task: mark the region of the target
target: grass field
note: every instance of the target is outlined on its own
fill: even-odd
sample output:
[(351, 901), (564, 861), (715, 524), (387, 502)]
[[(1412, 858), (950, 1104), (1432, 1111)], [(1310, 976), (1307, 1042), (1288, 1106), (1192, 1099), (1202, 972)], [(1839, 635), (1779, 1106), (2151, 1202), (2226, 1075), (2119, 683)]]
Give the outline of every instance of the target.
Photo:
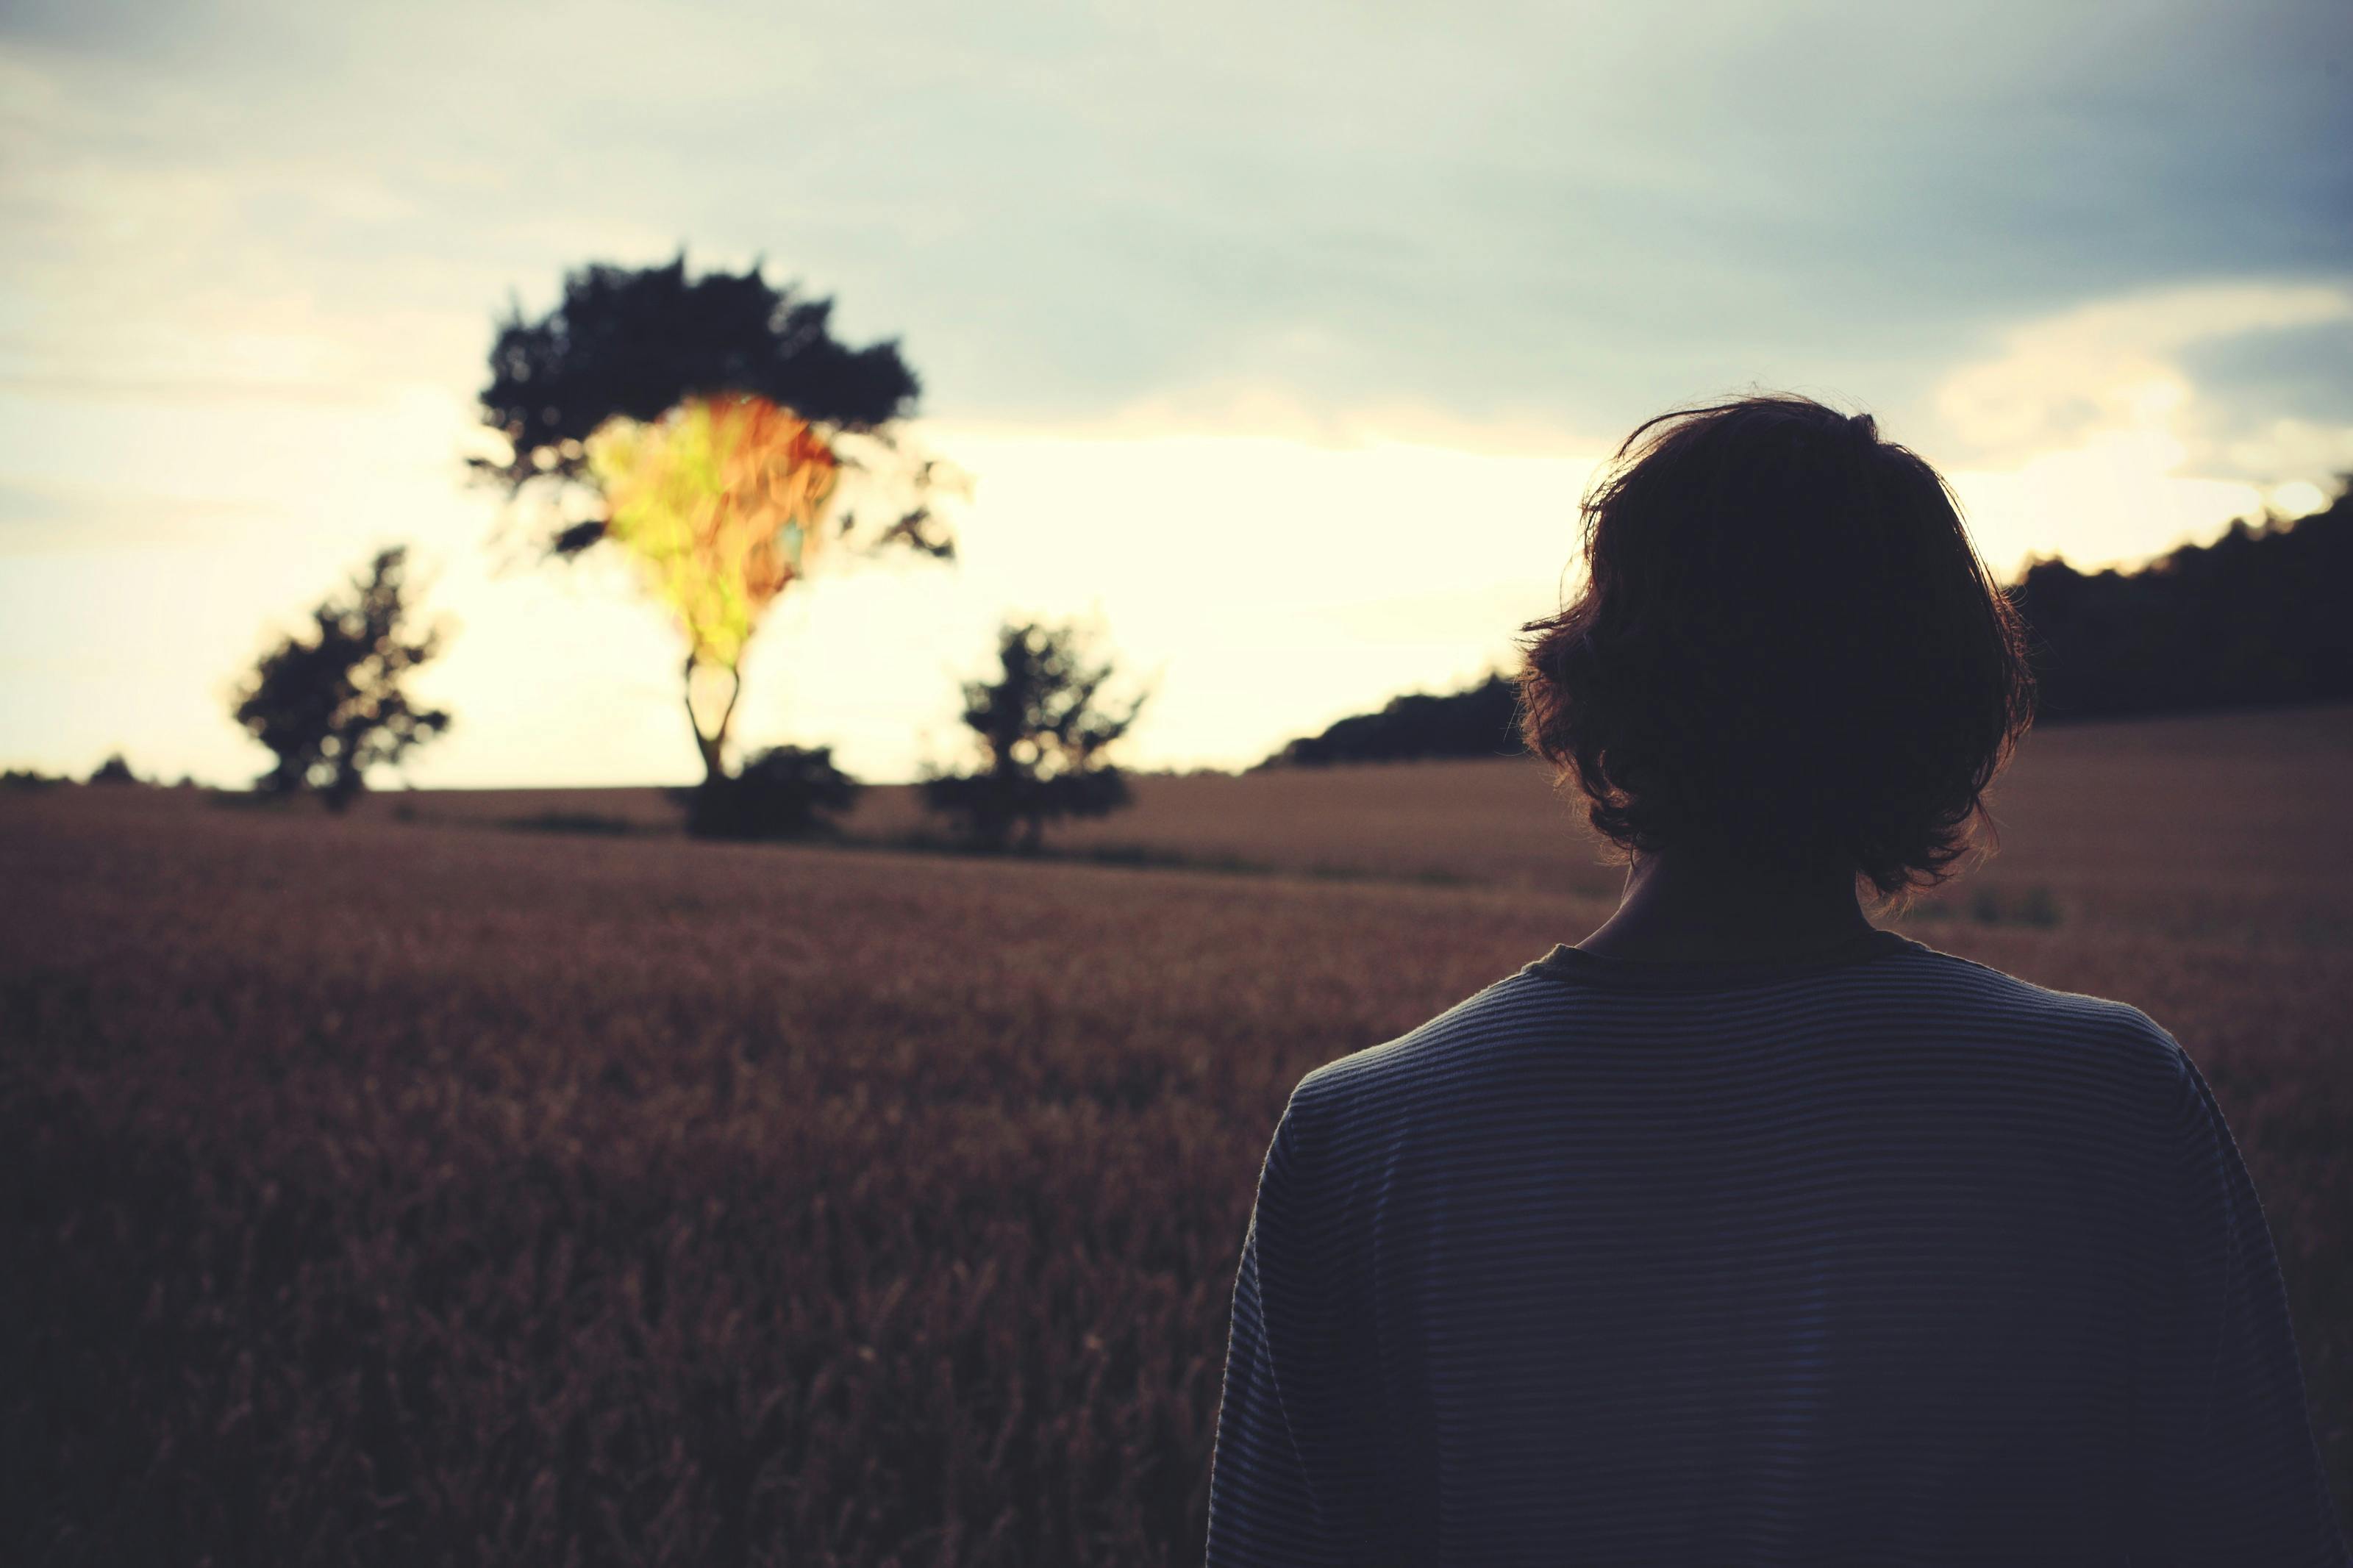
[[(1258, 1163), (1288, 1089), (1313, 1065), (1393, 1036), (1600, 920), (1613, 886), (1531, 764), (1473, 763), (1143, 781), (1135, 811), (1064, 837), (1069, 848), (1228, 865), (1229, 871), (691, 843), (650, 791), (383, 796), (352, 817), (223, 809), (191, 793), (84, 788), (0, 796), (0, 1137), (9, 1193), (0, 1300), (13, 1352), (0, 1390), (0, 1560), (79, 1562), (1178, 1563), (1198, 1560), (1228, 1295)], [(2353, 710), (2084, 727), (2037, 735), (1997, 797), (2006, 850), (1989, 868), (1898, 924), (1922, 939), (2046, 984), (2132, 999), (2181, 1037), (2224, 1101), (2279, 1241), (2312, 1402), (2344, 1508), (2353, 1498)], [(913, 824), (903, 793), (875, 792), (852, 830), (881, 841)], [(497, 831), (548, 820), (635, 824), (628, 833)]]
[[(2055, 904), (2063, 921), (2207, 938), (2280, 939), (2324, 947), (2353, 943), (2353, 839), (2338, 806), (2353, 776), (2353, 708), (2339, 707), (2079, 725), (2038, 731), (1992, 795), (2003, 851), (1983, 868), (1931, 900), (1925, 918), (1971, 917), (1989, 905), (2002, 920)], [(1614, 898), (1620, 873), (1600, 864), (1535, 763), (1447, 762), (1251, 773), (1138, 777), (1132, 810), (1057, 830), (1052, 841), (1063, 851), (1331, 876), (1513, 888)], [(448, 826), (523, 824), (677, 834), (680, 811), (651, 788), (385, 794), (364, 802), (362, 812)], [(911, 788), (871, 788), (845, 826), (853, 837), (884, 843), (926, 826)]]

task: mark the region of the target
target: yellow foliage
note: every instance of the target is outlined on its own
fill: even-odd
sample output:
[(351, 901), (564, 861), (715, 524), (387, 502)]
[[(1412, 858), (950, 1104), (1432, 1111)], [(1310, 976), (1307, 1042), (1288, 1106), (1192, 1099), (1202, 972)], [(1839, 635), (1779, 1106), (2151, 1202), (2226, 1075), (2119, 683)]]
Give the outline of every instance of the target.
[(733, 671), (761, 615), (788, 584), (802, 574), (839, 477), (841, 463), (822, 437), (791, 411), (754, 395), (730, 394), (688, 400), (652, 424), (615, 416), (586, 439), (585, 455), (608, 504), (607, 536), (636, 556), (689, 637), (695, 661)]

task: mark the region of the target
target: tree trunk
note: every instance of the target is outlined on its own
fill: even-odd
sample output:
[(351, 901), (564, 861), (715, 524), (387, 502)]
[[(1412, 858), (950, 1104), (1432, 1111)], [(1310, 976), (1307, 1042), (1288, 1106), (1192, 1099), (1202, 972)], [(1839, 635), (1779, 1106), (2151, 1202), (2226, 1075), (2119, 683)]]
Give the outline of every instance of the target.
[(693, 678), (700, 662), (691, 652), (684, 666), (685, 704), (706, 771), (706, 784), (716, 783), (727, 777), (724, 752), (732, 720), (741, 691), (741, 671), (732, 668), (726, 670), (731, 681), (727, 700), (715, 725), (707, 732), (694, 706)]
[(705, 784), (716, 784), (726, 777), (723, 756), (724, 736), (705, 736), (698, 731), (697, 735), (698, 747), (706, 771)]

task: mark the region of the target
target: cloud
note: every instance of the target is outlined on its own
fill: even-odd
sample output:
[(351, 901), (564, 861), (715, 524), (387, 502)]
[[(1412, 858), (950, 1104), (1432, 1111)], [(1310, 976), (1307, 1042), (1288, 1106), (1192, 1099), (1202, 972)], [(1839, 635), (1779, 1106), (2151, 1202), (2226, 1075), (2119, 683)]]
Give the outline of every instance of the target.
[[(2176, 288), (2102, 300), (2011, 330), (1999, 355), (1964, 367), (1946, 379), (1936, 394), (1936, 410), (1973, 458), (1998, 462), (2021, 460), (2055, 448), (2072, 448), (2120, 430), (2158, 436), (2178, 446), (2177, 462), (2219, 456), (2233, 411), (2200, 405), (2199, 389), (2184, 363), (2189, 351), (2216, 341), (2335, 326), (2353, 320), (2353, 289), (2337, 282), (2232, 282)], [(2248, 446), (2242, 457), (2274, 449)]]
[[(2226, 268), (2306, 272), (2340, 256), (2353, 183), (2334, 149), (2353, 140), (2353, 109), (2327, 65), (2348, 55), (2342, 8), (2311, 0), (2254, 0), (2225, 16), (2185, 0), (2057, 7), (2010, 0), (1965, 11), (1818, 3), (1577, 7), (1204, 4), (1176, 17), (1115, 8), (924, 5), (807, 19), (749, 5), (580, 7), (564, 17), (425, 0), (399, 8), (26, 5), (12, 9), (5, 219), (55, 263), (36, 279), (47, 293), (209, 316), (239, 299), (306, 293), (367, 365), (480, 363), (490, 311), (512, 283), (543, 302), (564, 267), (597, 256), (645, 262), (686, 239), (708, 258), (765, 253), (778, 272), (839, 296), (847, 331), (904, 335), (937, 416), (1059, 420), (1230, 382), (1275, 385), (1324, 407), (1419, 398), (1471, 419), (1520, 417), (1620, 428), (1669, 403), (1748, 382), (1827, 381), (1900, 407), (2000, 324)], [(397, 335), (345, 301), (397, 298), (445, 325)], [(123, 223), (139, 241), (119, 256), (104, 241)]]
[[(2057, 549), (2081, 567), (2129, 563), (2186, 541), (2211, 539), (2234, 518), (2314, 510), (2328, 476), (2353, 468), (2353, 384), (2343, 366), (2319, 373), (2306, 349), (2342, 334), (2353, 319), (2353, 287), (2335, 281), (2235, 280), (2124, 294), (2025, 323), (2006, 332), (1996, 353), (1954, 371), (1936, 390), (1934, 403), (1950, 446), (1941, 449), (1981, 551), (2000, 572)], [(2263, 384), (2261, 364), (2300, 368)], [(2236, 363), (2237, 385), (2212, 371)], [(2260, 345), (2252, 361), (2233, 346)]]

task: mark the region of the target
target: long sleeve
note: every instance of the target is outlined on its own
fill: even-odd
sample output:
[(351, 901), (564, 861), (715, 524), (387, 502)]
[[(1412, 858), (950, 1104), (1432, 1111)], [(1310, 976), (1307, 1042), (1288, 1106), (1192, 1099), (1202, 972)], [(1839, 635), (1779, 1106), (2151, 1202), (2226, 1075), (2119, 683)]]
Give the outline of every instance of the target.
[(2160, 1186), (2159, 1246), (2169, 1268), (2151, 1304), (2151, 1331), (2145, 1342), (2140, 1411), (2146, 1444), (2142, 1518), (2149, 1529), (2139, 1560), (2179, 1564), (2339, 1568), (2349, 1561), (2307, 1414), (2298, 1355), (2272, 1235), (2237, 1146), (2205, 1079), (2185, 1053), (2173, 1126), (2173, 1179)]
[(1245, 1237), (1234, 1291), (1226, 1372), (1211, 1467), (1207, 1558), (1209, 1568), (1298, 1568), (1342, 1562), (1317, 1506), (1291, 1420), (1286, 1414), (1279, 1349), (1284, 1329), (1297, 1330), (1291, 1241), (1292, 1113), (1287, 1110), (1262, 1166), (1257, 1198)]

